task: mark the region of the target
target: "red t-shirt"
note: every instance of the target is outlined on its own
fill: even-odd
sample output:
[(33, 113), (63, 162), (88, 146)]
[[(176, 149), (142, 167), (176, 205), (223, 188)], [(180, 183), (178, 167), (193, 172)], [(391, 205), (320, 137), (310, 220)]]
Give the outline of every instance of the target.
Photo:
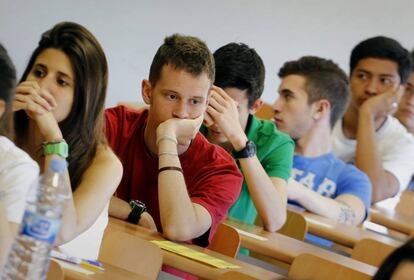
[[(130, 110), (122, 106), (106, 109), (106, 134), (110, 145), (123, 164), (123, 177), (116, 193), (118, 197), (126, 201), (137, 199), (145, 203), (148, 211), (153, 217), (158, 229), (162, 231), (158, 200), (158, 158), (151, 156), (144, 143), (144, 132), (147, 122), (148, 110), (138, 111)], [(187, 188), (191, 201), (202, 206), (210, 213), (212, 220), (212, 225), (209, 231), (193, 241), (196, 245), (206, 246), (213, 235), (217, 226), (225, 217), (229, 208), (235, 202), (239, 195), (243, 178), (237, 166), (231, 156), (219, 146), (209, 143), (201, 133), (198, 133), (187, 151), (179, 157), (183, 171)]]

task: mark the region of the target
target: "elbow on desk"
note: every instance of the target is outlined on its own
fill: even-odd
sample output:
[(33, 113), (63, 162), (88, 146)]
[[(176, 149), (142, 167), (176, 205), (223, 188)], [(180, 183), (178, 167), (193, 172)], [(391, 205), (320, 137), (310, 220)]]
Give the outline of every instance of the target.
[(172, 241), (186, 241), (190, 240), (194, 238), (193, 233), (190, 227), (186, 226), (167, 225), (169, 226), (167, 226), (163, 227), (163, 236), (168, 239)]
[(276, 215), (273, 217), (268, 217), (267, 219), (263, 219), (263, 228), (267, 231), (271, 232), (275, 232), (282, 228), (286, 221), (287, 216), (285, 211), (284, 213)]

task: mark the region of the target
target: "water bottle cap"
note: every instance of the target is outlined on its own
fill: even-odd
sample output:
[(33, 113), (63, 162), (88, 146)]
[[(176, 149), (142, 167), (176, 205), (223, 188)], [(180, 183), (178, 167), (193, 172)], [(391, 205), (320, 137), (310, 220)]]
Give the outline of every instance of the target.
[(49, 167), (50, 169), (51, 170), (58, 173), (63, 173), (66, 168), (67, 168), (67, 164), (66, 160), (62, 160), (54, 159), (53, 160), (52, 159)]

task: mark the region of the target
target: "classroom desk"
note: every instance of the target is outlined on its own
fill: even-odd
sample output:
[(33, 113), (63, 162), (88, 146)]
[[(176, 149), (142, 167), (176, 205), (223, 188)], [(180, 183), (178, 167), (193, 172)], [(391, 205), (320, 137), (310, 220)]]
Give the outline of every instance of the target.
[(366, 264), (318, 247), (289, 237), (281, 234), (268, 232), (259, 227), (252, 225), (248, 225), (232, 219), (227, 219), (225, 223), (243, 231), (266, 238), (268, 240), (261, 240), (254, 236), (250, 236), (239, 232), (241, 237), (241, 246), (257, 253), (270, 257), (288, 264), (292, 263), (295, 257), (305, 253), (312, 254), (353, 269), (357, 270), (370, 276), (374, 275), (377, 269), (374, 267)]
[[(352, 226), (343, 224), (339, 224), (332, 220), (306, 211), (300, 212), (299, 213), (303, 215), (308, 223), (308, 232), (317, 236), (327, 239), (344, 246), (351, 248), (353, 248), (357, 242), (363, 239), (373, 239), (392, 246), (397, 247), (401, 245), (401, 242), (389, 237), (370, 231), (364, 229), (356, 226)], [(290, 209), (293, 211), (297, 211), (294, 209)]]
[(370, 211), (370, 221), (384, 226), (391, 229), (401, 232), (405, 234), (410, 235), (414, 232), (414, 216), (410, 216), (398, 213), (394, 210), (373, 206)]
[(134, 280), (138, 279), (147, 280), (151, 280), (145, 276), (139, 275), (111, 265), (103, 263), (104, 270), (91, 269), (87, 268), (82, 268), (82, 270), (86, 270), (94, 273), (92, 274), (86, 274), (75, 270), (79, 266), (56, 260), (54, 261), (58, 262), (61, 266), (64, 273), (64, 280), (106, 280), (110, 279), (123, 280)]
[[(222, 274), (229, 271), (237, 271), (252, 277), (265, 280), (268, 279), (285, 279), (284, 277), (278, 274), (250, 264), (234, 259), (195, 245), (181, 244), (193, 249), (242, 267), (237, 269), (219, 269), (179, 255), (171, 252), (165, 251), (163, 260), (164, 264), (205, 279), (217, 279)], [(114, 229), (122, 231), (136, 236), (149, 241), (152, 240), (166, 240), (157, 232), (152, 232), (145, 228), (131, 224), (115, 218), (109, 218), (109, 224), (107, 225)]]

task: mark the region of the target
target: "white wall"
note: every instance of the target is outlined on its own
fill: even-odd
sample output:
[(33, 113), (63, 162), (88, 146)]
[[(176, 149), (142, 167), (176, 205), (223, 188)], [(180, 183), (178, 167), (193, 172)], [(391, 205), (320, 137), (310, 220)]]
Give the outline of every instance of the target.
[(275, 100), (278, 83), (277, 71), (286, 60), (295, 59), (303, 55), (317, 55), (332, 59), (337, 62), (347, 71), (350, 51), (354, 45), (365, 38), (380, 34), (392, 37), (398, 40), (406, 47), (410, 49), (414, 48), (414, 0), (350, 0), (346, 1), (332, 0), (289, 0), (209, 0), (199, 1), (183, 0), (167, 1), (155, 0), (151, 1), (77, 0), (66, 1), (54, 0), (23, 1), (19, 0), (0, 0), (0, 41), (5, 45), (13, 59), (20, 75), (32, 51), (37, 44), (41, 33), (53, 26), (57, 22), (66, 20), (78, 22), (92, 31), (101, 43), (109, 59), (110, 77), (107, 105), (112, 106), (118, 101), (129, 101), (142, 100), (140, 94), (140, 81), (147, 77), (150, 63), (155, 52), (165, 36), (176, 32), (197, 36), (206, 41), (212, 51), (231, 41), (244, 42), (255, 48), (263, 58), (267, 72), (265, 90), (263, 99), (268, 102)]

